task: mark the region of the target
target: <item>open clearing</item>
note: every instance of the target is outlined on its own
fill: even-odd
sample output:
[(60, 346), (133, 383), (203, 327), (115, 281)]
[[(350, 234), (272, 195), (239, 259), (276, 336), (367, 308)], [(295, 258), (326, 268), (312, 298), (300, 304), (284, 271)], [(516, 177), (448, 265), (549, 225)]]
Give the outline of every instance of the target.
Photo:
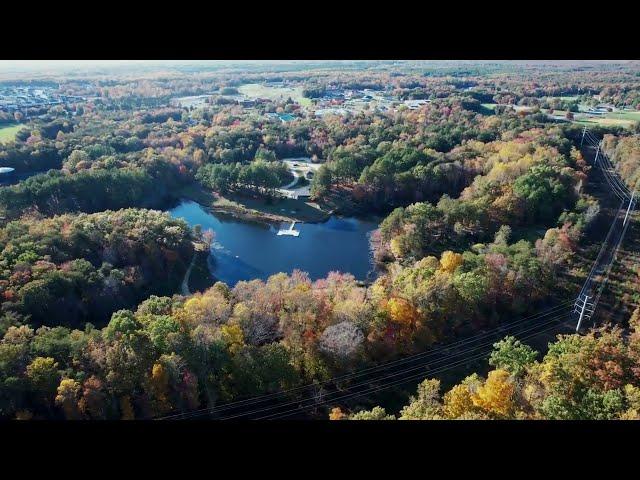
[(319, 208), (317, 204), (306, 199), (274, 198), (268, 201), (266, 199), (230, 193), (225, 196), (217, 195), (205, 188), (190, 186), (180, 190), (179, 196), (192, 200), (204, 206), (220, 212), (226, 213), (241, 219), (268, 222), (296, 221), (305, 222), (320, 222), (328, 219), (329, 213)]
[(294, 101), (305, 107), (308, 107), (312, 105), (311, 99), (305, 98), (302, 94), (302, 87), (297, 87), (293, 88), (289, 87), (275, 87), (257, 83), (242, 85), (238, 88), (239, 92), (251, 98), (267, 98), (271, 100), (286, 100), (290, 98)]
[(3, 142), (8, 142), (15, 139), (17, 132), (23, 128), (23, 125), (17, 124), (7, 126), (3, 127), (0, 127), (0, 142), (5, 143)]
[(616, 118), (612, 118), (608, 115), (601, 117), (576, 118), (576, 123), (595, 124), (606, 126), (620, 126), (630, 128), (634, 126), (637, 121), (628, 119)]
[[(608, 126), (620, 126), (628, 128), (632, 128), (636, 123), (640, 122), (640, 111), (617, 111), (615, 112), (610, 112), (600, 116), (588, 116), (583, 112), (574, 112), (574, 122), (584, 124)], [(556, 117), (566, 117), (567, 111), (563, 110), (554, 110), (551, 116)], [(482, 106), (489, 110), (494, 111), (498, 104), (493, 103), (483, 103)], [(518, 106), (510, 105), (517, 111), (531, 111), (533, 107)], [(541, 109), (541, 111), (549, 116), (549, 109)]]
[(616, 119), (634, 121), (640, 121), (640, 111), (619, 111), (617, 112), (612, 112), (607, 114), (606, 117), (612, 119)]

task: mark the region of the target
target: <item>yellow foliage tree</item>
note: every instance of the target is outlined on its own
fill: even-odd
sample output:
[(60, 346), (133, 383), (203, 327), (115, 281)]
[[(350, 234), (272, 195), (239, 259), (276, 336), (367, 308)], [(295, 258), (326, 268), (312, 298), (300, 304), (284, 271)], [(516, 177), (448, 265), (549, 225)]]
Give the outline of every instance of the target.
[(334, 407), (331, 411), (329, 415), (329, 419), (332, 420), (341, 420), (346, 419), (347, 416), (345, 415), (339, 407)]
[(135, 416), (132, 404), (129, 396), (128, 395), (121, 398), (119, 404), (120, 402), (120, 408), (122, 413), (121, 418), (123, 420), (134, 420)]
[(446, 251), (442, 253), (440, 261), (440, 269), (447, 272), (452, 273), (463, 263), (463, 258), (461, 254), (450, 251)]
[(515, 386), (508, 371), (497, 369), (490, 372), (484, 385), (479, 386), (477, 390), (472, 396), (472, 400), (474, 405), (482, 409), (492, 416), (499, 418), (508, 418), (513, 416), (515, 409), (515, 401), (514, 397), (515, 391)]
[(409, 328), (413, 326), (418, 320), (419, 315), (417, 310), (411, 303), (404, 299), (397, 297), (393, 297), (387, 302), (386, 309), (393, 322), (400, 324), (402, 327)]
[(390, 249), (393, 255), (398, 258), (402, 258), (404, 256), (405, 252), (402, 242), (401, 237), (397, 236), (393, 238), (392, 238), (390, 242)]
[(454, 419), (462, 417), (477, 409), (474, 404), (472, 394), (467, 386), (460, 383), (444, 394), (444, 413), (447, 418)]
[(625, 399), (628, 407), (626, 411), (621, 415), (621, 419), (628, 420), (640, 420), (640, 388), (634, 386), (630, 384), (626, 384), (624, 388)]
[(228, 345), (229, 353), (234, 354), (241, 349), (244, 345), (244, 337), (243, 332), (239, 325), (235, 324), (226, 324), (221, 327), (221, 331), (222, 337), (225, 342)]
[(178, 310), (175, 315), (180, 321), (189, 325), (196, 325), (205, 323), (218, 324), (223, 323), (227, 320), (231, 313), (231, 307), (221, 291), (215, 288), (211, 288), (204, 293), (199, 293), (195, 294), (185, 302), (181, 309)]
[(151, 389), (156, 403), (155, 408), (159, 413), (163, 413), (169, 411), (171, 407), (168, 397), (169, 391), (169, 376), (165, 367), (160, 363), (155, 363), (152, 368), (151, 383)]
[(78, 407), (78, 400), (81, 387), (79, 383), (72, 379), (66, 378), (61, 381), (57, 389), (57, 394), (54, 402), (63, 409), (66, 418), (71, 420), (80, 418), (80, 413)]

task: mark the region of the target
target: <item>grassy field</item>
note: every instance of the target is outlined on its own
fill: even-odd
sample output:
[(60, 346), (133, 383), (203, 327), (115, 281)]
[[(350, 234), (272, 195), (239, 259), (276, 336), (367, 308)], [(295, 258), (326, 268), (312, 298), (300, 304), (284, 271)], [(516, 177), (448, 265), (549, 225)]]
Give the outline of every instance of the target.
[[(619, 112), (611, 112), (601, 116), (585, 117), (581, 112), (574, 112), (575, 118), (574, 122), (589, 125), (616, 126), (620, 126), (628, 128), (632, 128), (636, 123), (640, 122), (640, 111), (621, 111)], [(498, 104), (487, 103), (483, 103), (482, 106), (489, 110), (494, 111)], [(564, 117), (567, 112), (563, 110), (554, 110), (552, 115)], [(544, 113), (548, 113), (548, 109), (540, 109)], [(527, 107), (518, 107), (521, 109), (526, 110)]]
[(607, 118), (624, 120), (633, 121), (637, 122), (640, 121), (640, 111), (623, 111), (621, 112), (613, 112), (606, 115)]
[[(551, 115), (556, 116), (566, 116), (567, 112), (566, 110), (553, 110), (553, 114), (552, 112)], [(549, 110), (547, 109), (541, 109), (542, 112), (548, 114), (549, 114)]]
[(310, 99), (303, 97), (302, 92), (302, 87), (288, 88), (290, 87), (273, 87), (262, 84), (245, 84), (238, 88), (239, 92), (251, 98), (267, 98), (273, 100), (285, 100), (289, 98), (307, 108), (313, 104)]
[(550, 97), (546, 97), (550, 100), (557, 98), (563, 101), (575, 101), (579, 99), (579, 96), (577, 95), (573, 95), (575, 96), (568, 96)]
[(23, 125), (15, 124), (16, 125), (11, 125), (3, 127), (0, 127), (0, 143), (8, 142), (14, 139), (18, 131), (23, 128)]
[(217, 198), (211, 205), (215, 208), (231, 212), (244, 213), (249, 217), (253, 216), (265, 218), (270, 218), (277, 221), (286, 221), (315, 222), (326, 220), (328, 214), (325, 212), (300, 199), (296, 200), (287, 198), (279, 198), (267, 203), (264, 199), (237, 195), (228, 195), (230, 196)]
[(605, 126), (620, 126), (630, 128), (634, 126), (637, 121), (629, 119), (619, 118), (613, 118), (608, 116), (613, 114), (608, 114), (605, 116), (600, 117), (578, 118), (575, 122), (589, 125), (593, 125), (593, 124)]

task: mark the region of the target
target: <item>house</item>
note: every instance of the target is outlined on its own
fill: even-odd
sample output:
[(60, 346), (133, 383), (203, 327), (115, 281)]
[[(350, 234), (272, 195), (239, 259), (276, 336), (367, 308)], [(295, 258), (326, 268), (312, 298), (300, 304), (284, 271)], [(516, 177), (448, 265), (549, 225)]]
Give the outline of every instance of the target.
[(296, 118), (294, 115), (287, 113), (283, 114), (278, 114), (278, 116), (283, 123), (286, 123), (295, 120)]
[(282, 123), (286, 123), (294, 120), (297, 118), (293, 115), (288, 113), (277, 113), (269, 112), (271, 113), (266, 113), (267, 118), (274, 119), (279, 119)]
[(424, 99), (421, 99), (417, 100), (407, 100), (403, 103), (411, 110), (415, 110), (420, 108), (421, 107), (430, 103), (430, 100)]

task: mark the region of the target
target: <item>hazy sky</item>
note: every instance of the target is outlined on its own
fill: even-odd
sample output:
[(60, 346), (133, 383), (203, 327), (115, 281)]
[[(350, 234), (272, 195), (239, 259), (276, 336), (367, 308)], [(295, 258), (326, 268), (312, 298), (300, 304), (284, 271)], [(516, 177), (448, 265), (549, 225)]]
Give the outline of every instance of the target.
[(131, 66), (140, 65), (144, 66), (155, 65), (167, 66), (202, 63), (211, 64), (269, 63), (280, 64), (292, 63), (291, 60), (284, 61), (280, 60), (266, 61), (240, 60), (204, 60), (200, 61), (190, 60), (0, 60), (0, 70), (47, 70), (64, 68), (71, 69), (97, 67)]
[[(155, 67), (164, 68), (181, 65), (217, 65), (221, 66), (233, 64), (237, 65), (248, 64), (276, 64), (283, 65), (301, 62), (306, 60), (173, 60), (0, 60), (0, 72), (8, 72), (17, 73), (21, 72), (40, 73), (55, 71), (83, 71), (97, 69), (124, 67)], [(557, 64), (596, 64), (625, 62), (618, 60), (598, 60), (580, 61), (564, 60), (560, 61), (528, 60), (523, 63), (532, 64), (542, 64), (546, 63)], [(460, 63), (522, 63), (518, 60), (505, 61), (477, 60), (461, 60)], [(440, 61), (427, 61), (431, 63), (438, 63), (451, 64), (457, 60), (444, 60)], [(346, 60), (331, 60), (331, 62), (351, 62)], [(324, 61), (315, 60), (311, 62), (317, 64)]]

